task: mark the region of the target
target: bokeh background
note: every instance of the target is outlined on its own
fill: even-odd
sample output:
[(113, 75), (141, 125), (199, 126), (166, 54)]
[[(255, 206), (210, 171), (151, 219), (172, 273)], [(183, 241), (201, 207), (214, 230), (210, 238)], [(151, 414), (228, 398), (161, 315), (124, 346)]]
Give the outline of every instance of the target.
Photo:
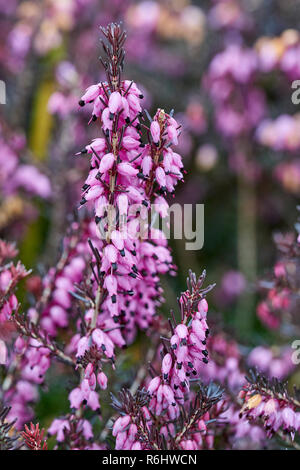
[[(209, 282), (218, 283), (209, 300), (215, 321), (246, 348), (267, 344), (279, 346), (285, 341), (261, 321), (256, 308), (260, 298), (259, 280), (268, 275), (277, 257), (273, 239), (274, 232), (292, 230), (297, 214), (296, 208), (300, 191), (300, 105), (292, 103), (293, 81), (300, 78), (300, 2), (296, 0), (226, 0), (204, 1), (178, 0), (145, 1), (123, 0), (0, 0), (0, 78), (6, 85), (6, 104), (0, 104), (0, 237), (17, 242), (22, 262), (36, 274), (43, 274), (58, 256), (62, 239), (80, 199), (80, 188), (88, 169), (87, 160), (74, 155), (97, 135), (97, 127), (87, 125), (90, 111), (78, 107), (78, 100), (85, 88), (104, 78), (99, 58), (101, 51), (99, 26), (115, 21), (122, 21), (127, 32), (125, 77), (136, 81), (143, 90), (146, 106), (150, 113), (159, 107), (168, 111), (174, 107), (176, 119), (184, 126), (177, 152), (182, 154), (187, 172), (184, 184), (178, 186), (175, 202), (205, 204), (205, 240), (203, 250), (186, 252), (183, 240), (171, 241), (175, 261), (178, 267), (178, 277), (163, 279), (166, 295), (165, 314), (176, 305), (176, 297), (183, 288), (189, 267), (198, 274), (206, 267)], [(53, 380), (51, 393), (46, 389), (36, 412), (46, 424), (59, 403), (62, 412), (68, 408), (63, 382)], [(26, 285), (22, 285), (18, 295), (27, 304)], [(139, 359), (138, 344), (127, 355)]]

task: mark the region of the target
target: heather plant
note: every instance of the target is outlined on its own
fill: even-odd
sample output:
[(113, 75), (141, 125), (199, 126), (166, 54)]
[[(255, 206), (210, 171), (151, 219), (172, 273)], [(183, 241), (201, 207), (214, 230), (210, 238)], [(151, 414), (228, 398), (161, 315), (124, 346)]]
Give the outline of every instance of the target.
[[(221, 292), (221, 307), (238, 299), (241, 292), (250, 293), (245, 281), (250, 281), (251, 302), (238, 304), (242, 323), (247, 309), (255, 314), (254, 289), (264, 296), (257, 305), (257, 318), (270, 330), (271, 346), (260, 340), (240, 344), (239, 339), (220, 319), (212, 305), (216, 284), (206, 284), (206, 270), (199, 277), (189, 269), (186, 290), (168, 300), (174, 308), (166, 317), (163, 313), (165, 298), (171, 295), (162, 288), (166, 275), (176, 278), (176, 254), (163, 231), (157, 228), (152, 217), (153, 206), (162, 220), (167, 218), (171, 198), (190, 189), (185, 182), (184, 157), (192, 138), (198, 139), (207, 128), (202, 102), (192, 99), (178, 115), (160, 107), (150, 115), (147, 87), (130, 79), (124, 71), (126, 34), (121, 24), (113, 23), (102, 29), (102, 74), (93, 85), (83, 66), (90, 58), (83, 53), (80, 62), (74, 47), (74, 64), (63, 60), (55, 70), (60, 89), (51, 95), (47, 109), (59, 119), (60, 127), (51, 148), (55, 168), (52, 190), (46, 177), (33, 166), (19, 164), (17, 157), (3, 158), (5, 173), (0, 182), (4, 195), (21, 191), (44, 198), (51, 196), (60, 215), (75, 209), (59, 227), (62, 232), (66, 226), (59, 255), (49, 268), (32, 273), (20, 261), (12, 262), (19, 254), (13, 244), (0, 240), (0, 449), (62, 450), (170, 450), (299, 448), (300, 414), (299, 389), (291, 390), (292, 379), (287, 381), (297, 368), (290, 347), (297, 327), (299, 232), (275, 236), (280, 255), (270, 278), (256, 283), (255, 244), (251, 239), (254, 219), (255, 185), (263, 173), (253, 155), (257, 142), (276, 151), (296, 151), (298, 142), (290, 137), (297, 133), (297, 116), (265, 120), (266, 96), (259, 81), (264, 73), (283, 71), (290, 78), (295, 78), (298, 37), (290, 33), (280, 37), (285, 47), (278, 58), (268, 63), (262, 43), (247, 47), (241, 39), (232, 45), (226, 34), (228, 29), (239, 35), (251, 29), (250, 17), (237, 5), (235, 21), (222, 23), (224, 3), (218, 1), (208, 14), (212, 27), (225, 33), (224, 50), (213, 57), (205, 74), (204, 87), (211, 97), (214, 125), (226, 142), (226, 150), (231, 153), (231, 165), (238, 176), (240, 196), (246, 205), (239, 208), (241, 239), (239, 243), (240, 268), (250, 275), (247, 280), (238, 272), (230, 272)], [(177, 36), (196, 48), (202, 41), (204, 19), (197, 7), (186, 7), (184, 16), (152, 1), (128, 7), (126, 16), (134, 31), (133, 38), (129, 37), (129, 60), (134, 64), (149, 57), (148, 67), (154, 66), (156, 53), (155, 34), (172, 38), (172, 29), (162, 28), (161, 18), (176, 26)], [(44, 56), (62, 44), (63, 33), (82, 16), (81, 45), (77, 44), (80, 54), (90, 43), (91, 32), (88, 12), (96, 9), (94, 2), (70, 2), (65, 24), (59, 21), (59, 4), (53, 0), (40, 18), (38, 6), (27, 16), (27, 7), (17, 10), (20, 20), (13, 28), (10, 40), (27, 24), (30, 39), (27, 50), (14, 49), (6, 68), (26, 65), (27, 54)], [(39, 405), (54, 381), (63, 381), (65, 407), (58, 403), (45, 424)], [(199, 167), (209, 170), (217, 163), (216, 147), (205, 143), (197, 156)], [(69, 171), (61, 171), (66, 181), (60, 182), (59, 151), (64, 158), (75, 150)], [(7, 154), (25, 149), (17, 144), (12, 137)], [(153, 5), (148, 23), (143, 15), (146, 3)], [(35, 22), (38, 18), (55, 26), (48, 30)], [(187, 27), (193, 14), (201, 23)], [(176, 77), (174, 56), (168, 66)], [(113, 7), (107, 6), (107, 17), (114, 16)], [(86, 86), (86, 90), (79, 100), (80, 89)], [(250, 328), (245, 320), (244, 330)]]

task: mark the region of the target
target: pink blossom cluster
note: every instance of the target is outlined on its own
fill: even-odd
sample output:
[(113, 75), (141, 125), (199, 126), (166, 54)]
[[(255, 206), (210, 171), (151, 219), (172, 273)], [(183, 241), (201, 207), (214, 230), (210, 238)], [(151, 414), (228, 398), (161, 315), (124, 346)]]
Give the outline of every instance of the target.
[(261, 419), (269, 437), (280, 430), (290, 434), (292, 439), (294, 439), (295, 433), (300, 431), (300, 411), (296, 412), (296, 407), (283, 396), (275, 397), (270, 394), (253, 393), (253, 391), (242, 390), (240, 393), (240, 397), (244, 399), (244, 404), (241, 410), (241, 415), (246, 416), (249, 421)]
[[(17, 255), (17, 251), (13, 245), (0, 240), (0, 346), (0, 363), (6, 366), (10, 366), (12, 370), (16, 369), (19, 362), (23, 365), (27, 364), (27, 359), (16, 355), (23, 353), (25, 342), (19, 337), (15, 342), (15, 352), (11, 352), (8, 346), (11, 342), (14, 330), (12, 327), (12, 316), (17, 313), (19, 305), (15, 292), (19, 282), (29, 274), (19, 261), (15, 266), (12, 261), (7, 260), (13, 258)], [(12, 403), (12, 408), (9, 414), (10, 418), (20, 419), (21, 425), (33, 416), (26, 407), (27, 403), (34, 401), (37, 397), (37, 392), (35, 388), (24, 376), (30, 376), (30, 381), (34, 376), (36, 383), (41, 383), (37, 377), (45, 364), (42, 357), (42, 352), (34, 348), (35, 359), (31, 358), (32, 362), (32, 368), (27, 367), (22, 371), (23, 375), (15, 383), (10, 376), (3, 382), (4, 398)], [(37, 368), (33, 369), (36, 364)]]
[[(139, 407), (134, 406), (122, 411), (122, 415), (115, 420), (112, 430), (112, 434), (116, 439), (115, 450), (149, 450), (153, 449), (154, 439), (154, 435), (158, 430), (159, 439), (169, 442), (175, 441), (179, 449), (188, 450), (199, 450), (205, 448), (213, 448), (214, 436), (209, 430), (209, 424), (211, 417), (209, 412), (200, 413), (199, 417), (194, 417), (193, 424), (187, 432), (180, 434), (174, 418), (171, 413), (165, 413), (157, 416), (151, 409), (151, 399), (150, 405), (141, 403)], [(190, 404), (196, 398), (192, 392), (182, 404), (188, 410)], [(156, 419), (159, 423), (159, 429), (157, 426)], [(150, 437), (153, 436), (153, 441)]]
[(282, 380), (289, 376), (291, 372), (295, 369), (295, 365), (292, 361), (292, 351), (290, 347), (286, 346), (280, 348), (276, 347), (258, 346), (252, 349), (247, 358), (247, 362), (249, 366), (257, 368), (260, 371), (267, 377), (270, 378), (275, 377)]
[(299, 236), (296, 237), (295, 233), (289, 233), (284, 236), (279, 234), (276, 240), (278, 247), (280, 256), (274, 267), (273, 279), (265, 284), (263, 281), (261, 287), (266, 290), (265, 299), (260, 302), (257, 307), (257, 315), (263, 323), (271, 329), (276, 330), (284, 321), (288, 317), (296, 314), (298, 303), (298, 297), (297, 293), (298, 285), (298, 280), (296, 275), (298, 263), (299, 251)]
[(11, 404), (11, 409), (9, 413), (9, 417), (16, 420), (17, 429), (21, 429), (23, 425), (31, 419), (34, 415), (31, 405), (37, 401), (39, 396), (37, 386), (44, 382), (45, 375), (50, 366), (50, 352), (48, 348), (44, 348), (42, 344), (38, 341), (33, 339), (24, 340), (20, 335), (15, 341), (14, 346), (14, 350), (10, 356), (10, 363), (19, 370), (19, 374), (18, 381), (10, 386), (5, 393), (5, 400)]
[(224, 51), (217, 54), (210, 63), (204, 84), (209, 91), (215, 107), (215, 115), (216, 125), (223, 135), (229, 137), (236, 138), (247, 133), (252, 129), (256, 127), (264, 115), (265, 109), (264, 95), (260, 89), (255, 86), (254, 79), (258, 71), (257, 57), (254, 50), (235, 44), (226, 47)]
[(18, 302), (14, 292), (19, 282), (28, 275), (28, 273), (23, 265), (19, 262), (15, 265), (11, 262), (7, 261), (11, 258), (13, 258), (17, 255), (17, 251), (14, 246), (0, 239), (0, 324), (9, 320), (13, 312), (17, 310)]
[(184, 404), (184, 396), (189, 390), (190, 378), (195, 378), (199, 377), (199, 367), (201, 363), (208, 363), (206, 346), (206, 340), (209, 331), (206, 319), (208, 307), (206, 299), (204, 298), (200, 300), (195, 308), (188, 316), (184, 316), (185, 308), (190, 299), (190, 293), (188, 291), (181, 295), (180, 302), (182, 309), (183, 317), (182, 322), (173, 327), (173, 334), (165, 348), (163, 355), (161, 366), (161, 374), (153, 378), (148, 386), (148, 391), (151, 395), (151, 399), (149, 407), (154, 414), (158, 416), (167, 412), (171, 419), (177, 418), (180, 410), (180, 404)]
[(30, 195), (36, 195), (43, 198), (49, 198), (52, 192), (50, 182), (47, 176), (40, 172), (36, 166), (29, 164), (22, 163), (22, 162), (19, 156), (21, 152), (25, 152), (26, 146), (26, 141), (22, 135), (15, 133), (8, 134), (0, 122), (0, 142), (1, 146), (0, 159), (0, 164), (1, 168), (0, 175), (0, 190), (4, 197), (7, 197), (18, 194), (21, 190)]
[[(83, 222), (78, 241), (78, 223), (73, 223), (71, 234), (64, 239), (65, 250), (56, 269), (50, 269), (42, 282), (42, 291), (39, 295), (41, 298), (39, 308), (32, 308), (28, 310), (27, 316), (31, 324), (39, 324), (40, 338), (34, 338), (26, 339), (26, 332), (22, 331), (22, 335), (16, 339), (13, 352), (10, 361), (16, 363), (19, 370), (20, 378), (16, 386), (10, 387), (6, 395), (10, 402), (12, 408), (9, 415), (13, 418), (17, 417), (19, 427), (31, 417), (30, 403), (37, 400), (38, 396), (37, 385), (44, 383), (45, 375), (51, 365), (55, 352), (51, 346), (51, 341), (56, 338), (60, 329), (70, 326), (72, 302), (73, 298), (74, 284), (81, 281), (86, 265), (86, 254), (88, 250), (88, 238), (96, 235), (91, 231), (94, 227), (94, 222)], [(94, 342), (103, 355), (112, 359), (115, 343), (121, 348), (125, 343), (120, 332), (115, 326), (110, 316), (106, 318), (102, 315), (98, 329), (93, 330)], [(75, 388), (70, 395), (71, 406), (75, 408), (80, 406), (80, 396), (93, 409), (99, 409), (98, 396), (93, 381), (92, 364), (88, 364), (86, 368), (85, 377), (80, 389)], [(70, 338), (65, 348), (65, 353), (74, 355), (74, 361), (83, 355), (86, 350), (91, 346), (89, 337), (77, 333)], [(101, 370), (98, 374), (98, 381), (101, 387), (105, 389), (107, 378)], [(87, 310), (85, 318), (88, 325), (91, 320), (91, 310)], [(78, 321), (77, 325), (78, 331), (81, 331), (82, 322)], [(77, 392), (81, 389), (82, 396)], [(95, 358), (97, 365), (99, 357)], [(49, 345), (46, 341), (49, 337)], [(103, 332), (106, 328), (108, 333)]]
[(300, 48), (299, 50), (300, 39), (299, 32), (295, 29), (290, 28), (283, 31), (280, 36), (276, 36), (270, 37), (266, 36), (258, 39), (256, 45), (256, 49), (258, 56), (259, 66), (262, 71), (266, 73), (276, 70), (283, 72), (291, 81), (297, 79), (299, 76), (299, 56)]
[(197, 281), (194, 275), (190, 273), (190, 282), (189, 289), (180, 296), (179, 303), (181, 311), (182, 321), (176, 325), (174, 318), (171, 324), (171, 338), (162, 338), (162, 345), (160, 349), (160, 374), (154, 375), (155, 367), (151, 369), (152, 379), (148, 382), (147, 390), (141, 390), (133, 399), (128, 391), (120, 392), (121, 402), (114, 399), (114, 407), (123, 413), (114, 423), (112, 433), (116, 438), (116, 449), (131, 450), (141, 450), (152, 449), (152, 443), (150, 438), (156, 427), (154, 417), (159, 421), (159, 437), (167, 442), (171, 439), (175, 439), (180, 449), (195, 450), (212, 447), (214, 439), (212, 434), (208, 432), (206, 423), (211, 419), (208, 411), (200, 413), (199, 417), (194, 417), (192, 429), (188, 432), (182, 434), (178, 433), (176, 422), (183, 408), (189, 409), (189, 405), (195, 398), (195, 394), (190, 387), (193, 381), (200, 379), (198, 372), (199, 364), (208, 362), (205, 347), (208, 330), (206, 319), (208, 307), (204, 294), (213, 286), (201, 291), (201, 289), (205, 274)]
[[(79, 408), (83, 402), (95, 410), (99, 408), (98, 397), (95, 391), (99, 354), (107, 361), (114, 362), (114, 348), (116, 344), (120, 347), (133, 340), (137, 327), (147, 329), (161, 301), (162, 290), (159, 284), (159, 275), (174, 269), (166, 239), (160, 231), (154, 230), (148, 225), (147, 216), (153, 197), (164, 215), (168, 205), (162, 194), (173, 191), (178, 179), (182, 179), (180, 156), (171, 150), (170, 144), (177, 145), (179, 132), (177, 122), (162, 110), (158, 111), (148, 128), (142, 120), (141, 92), (135, 83), (121, 79), (119, 66), (112, 57), (109, 71), (107, 75), (109, 81), (90, 86), (78, 104), (93, 103), (92, 121), (99, 121), (103, 136), (96, 139), (80, 153), (90, 155), (91, 169), (84, 185), (81, 206), (88, 202), (93, 205), (98, 239), (94, 236), (93, 254), (97, 269), (94, 286), (95, 304), (93, 309), (87, 310), (85, 320), (89, 328), (84, 336), (75, 335), (71, 346), (77, 349), (76, 355), (79, 359), (89, 354), (93, 357), (84, 364), (84, 380), (69, 395), (72, 408)], [(124, 36), (116, 24), (105, 32), (114, 57), (122, 56), (122, 47)], [(106, 388), (106, 377), (100, 369), (97, 377), (100, 388)], [(149, 143), (142, 143), (142, 131), (144, 127)], [(141, 220), (145, 222), (142, 233)], [(135, 235), (140, 231), (139, 238)]]
[[(286, 378), (293, 370), (290, 348), (259, 346), (252, 350), (220, 332), (213, 320), (213, 309), (208, 329), (206, 295), (212, 287), (202, 288), (205, 273), (198, 279), (190, 273), (187, 290), (179, 298), (180, 316), (178, 320), (173, 311), (167, 333), (155, 316), (164, 299), (160, 280), (161, 274), (174, 274), (176, 269), (164, 233), (152, 226), (151, 211), (153, 205), (162, 219), (168, 215), (168, 200), (184, 173), (179, 144), (181, 128), (173, 114), (159, 108), (152, 117), (142, 108), (144, 88), (122, 76), (125, 36), (119, 25), (113, 24), (103, 30), (105, 37), (103, 65), (107, 79), (89, 87), (78, 104), (91, 109), (90, 126), (100, 133), (76, 155), (83, 165), (88, 158), (90, 169), (83, 186), (78, 222), (72, 222), (63, 241), (62, 254), (55, 268), (50, 268), (44, 277), (31, 277), (26, 286), (34, 297), (27, 312), (19, 311), (15, 289), (19, 281), (28, 274), (19, 262), (16, 266), (6, 261), (16, 255), (14, 248), (0, 240), (0, 363), (4, 365), (6, 377), (0, 387), (0, 399), (12, 407), (7, 418), (15, 420), (17, 430), (34, 417), (31, 407), (38, 399), (38, 390), (46, 381), (46, 374), (57, 359), (60, 363), (60, 372), (65, 376), (69, 367), (73, 375), (67, 390), (71, 413), (54, 419), (47, 432), (56, 438), (56, 449), (105, 449), (103, 435), (99, 439), (94, 436), (92, 422), (100, 417), (101, 396), (109, 387), (109, 377), (118, 375), (118, 351), (134, 342), (140, 329), (154, 340), (162, 333), (147, 379), (147, 364), (142, 364), (130, 390), (122, 389), (119, 402), (113, 395), (113, 406), (119, 414), (110, 419), (116, 450), (194, 450), (220, 448), (261, 448), (274, 433), (291, 446), (300, 426), (299, 396), (291, 397), (278, 379)], [(293, 118), (281, 114), (276, 143), (261, 139), (262, 135), (271, 139), (274, 129), (263, 129), (271, 121), (261, 121), (264, 114), (264, 96), (256, 82), (259, 72), (264, 71), (260, 48), (245, 48), (240, 40), (234, 45), (230, 44), (211, 61), (207, 78), (215, 108), (215, 116), (218, 128), (233, 148), (243, 152), (243, 138), (248, 139), (255, 131), (260, 143), (276, 150), (297, 150), (297, 138), (291, 132)], [(275, 266), (273, 280), (261, 286), (268, 289), (266, 297), (258, 306), (257, 314), (275, 335), (283, 324), (287, 336), (292, 331), (289, 323), (298, 310), (298, 274), (299, 238), (291, 241), (283, 237), (280, 242), (284, 256)], [(35, 167), (18, 166), (18, 155), (24, 148), (15, 136), (8, 145), (3, 142), (3, 174), (0, 169), (0, 187), (7, 196), (22, 188), (31, 193), (46, 197), (47, 185)], [(64, 119), (74, 108), (75, 87), (86, 81), (66, 62), (60, 71), (62, 90), (51, 96), (49, 110)], [(232, 28), (237, 32), (250, 26), (239, 7), (233, 16), (228, 15), (231, 6), (236, 6), (236, 1), (215, 2), (210, 18), (216, 29)], [(236, 299), (245, 289), (245, 280), (239, 272), (230, 271), (222, 283), (221, 298), (224, 304)], [(197, 137), (207, 127), (201, 104), (193, 102), (186, 109), (185, 121)], [(42, 54), (63, 38), (58, 23), (48, 38), (38, 30), (38, 46)], [(152, 35), (163, 9), (153, 4), (152, 17), (143, 19)], [(71, 24), (87, 1), (83, 0), (64, 11)], [(246, 365), (256, 366), (270, 381), (257, 375), (245, 384)], [(61, 11), (58, 5), (47, 16), (55, 23)], [(13, 327), (19, 331), (9, 330), (13, 341), (7, 346), (5, 339), (6, 330)], [(179, 21), (192, 20), (192, 6)], [(110, 431), (109, 425), (103, 423), (103, 434)], [(286, 54), (293, 49), (292, 38)], [(143, 6), (135, 10), (143, 16)], [(68, 75), (71, 82), (63, 83)]]
[[(115, 450), (148, 450), (152, 449), (152, 442), (149, 443), (143, 442), (143, 428), (140, 421), (131, 413), (118, 417), (113, 426), (112, 434), (116, 439)], [(209, 413), (207, 412), (203, 414), (202, 419), (198, 419), (193, 428), (193, 432), (179, 439), (177, 444), (179, 449), (186, 450), (199, 450), (203, 448), (212, 448), (214, 439), (213, 435), (209, 433), (207, 423), (210, 419)], [(176, 425), (171, 422), (169, 422), (165, 419), (166, 423), (160, 427), (159, 433), (161, 437), (167, 441), (171, 438), (176, 438)], [(150, 433), (155, 426), (148, 408), (144, 406), (141, 411), (143, 415), (144, 423)]]
[(93, 442), (94, 435), (91, 423), (87, 419), (81, 418), (71, 414), (63, 418), (56, 418), (48, 429), (48, 434), (52, 436), (56, 436), (56, 441), (57, 443), (55, 449), (60, 449), (60, 445), (65, 444), (69, 450), (103, 450), (107, 447)]
[(253, 21), (251, 17), (248, 12), (242, 4), (237, 0), (229, 0), (225, 1), (221, 0), (215, 0), (213, 4), (209, 11), (208, 16), (209, 22), (212, 28), (217, 30), (234, 31), (246, 31), (250, 30), (253, 26)]
[[(137, 426), (134, 421), (134, 417), (128, 414), (125, 414), (117, 419), (113, 425), (112, 434), (116, 439), (115, 450), (144, 450), (147, 448), (142, 445), (136, 437), (138, 430)], [(150, 417), (148, 408), (146, 406), (141, 410), (144, 414), (146, 419)]]

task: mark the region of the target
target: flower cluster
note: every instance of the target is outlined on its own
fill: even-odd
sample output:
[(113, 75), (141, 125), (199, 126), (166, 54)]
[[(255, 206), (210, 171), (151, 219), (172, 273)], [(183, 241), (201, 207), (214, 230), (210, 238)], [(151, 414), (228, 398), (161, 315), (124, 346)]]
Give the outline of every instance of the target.
[(273, 277), (266, 281), (261, 281), (260, 285), (262, 290), (267, 292), (266, 298), (259, 303), (257, 309), (257, 314), (262, 322), (272, 329), (277, 329), (282, 323), (288, 319), (295, 323), (296, 314), (299, 303), (299, 297), (298, 293), (299, 281), (297, 275), (298, 270), (300, 249), (299, 244), (299, 226), (297, 222), (296, 227), (296, 233), (291, 232), (284, 235), (278, 233), (275, 237), (275, 240), (279, 256), (273, 270)]
[(291, 398), (284, 385), (276, 379), (269, 381), (252, 370), (248, 386), (244, 387), (239, 396), (243, 399), (244, 403), (240, 411), (240, 415), (246, 416), (249, 421), (261, 419), (269, 437), (275, 433), (283, 431), (283, 435), (290, 435), (293, 441), (295, 433), (300, 431), (300, 403), (298, 399), (299, 391), (296, 390), (296, 396)]
[[(122, 80), (120, 74), (123, 64), (125, 34), (118, 25), (113, 25), (103, 32), (109, 44), (104, 46), (108, 61), (103, 61), (107, 76), (107, 81), (89, 87), (78, 104), (93, 103), (92, 121), (100, 120), (103, 136), (96, 139), (81, 152), (91, 154), (91, 170), (83, 188), (82, 205), (89, 201), (93, 205), (99, 238), (103, 241), (98, 246), (101, 258), (100, 273), (102, 304), (103, 310), (109, 311), (115, 322), (128, 324), (129, 331), (135, 324), (144, 329), (148, 327), (154, 314), (160, 298), (161, 292), (158, 275), (174, 269), (166, 241), (162, 233), (151, 228), (147, 216), (152, 201), (158, 205), (161, 213), (166, 214), (168, 205), (163, 195), (173, 191), (178, 180), (183, 178), (181, 157), (169, 147), (177, 142), (179, 131), (176, 121), (162, 110), (159, 109), (148, 127), (142, 113), (141, 102), (143, 95), (135, 83), (128, 80)], [(138, 312), (133, 320), (123, 313), (131, 311)], [(145, 133), (148, 143), (142, 143), (143, 133)]]
[(172, 330), (172, 335), (170, 339), (164, 341), (162, 351), (161, 374), (154, 377), (148, 385), (148, 391), (151, 397), (150, 405), (150, 410), (157, 416), (167, 412), (172, 420), (179, 415), (180, 409), (180, 404), (184, 404), (184, 396), (189, 390), (190, 382), (190, 378), (199, 378), (199, 364), (208, 362), (208, 353), (206, 349), (206, 341), (209, 331), (206, 319), (208, 307), (207, 302), (204, 296), (213, 286), (201, 290), (202, 285), (205, 278), (205, 272), (197, 279), (192, 272), (188, 280), (189, 289), (181, 295), (179, 302), (180, 306), (181, 320), (177, 325), (174, 317), (170, 323)]

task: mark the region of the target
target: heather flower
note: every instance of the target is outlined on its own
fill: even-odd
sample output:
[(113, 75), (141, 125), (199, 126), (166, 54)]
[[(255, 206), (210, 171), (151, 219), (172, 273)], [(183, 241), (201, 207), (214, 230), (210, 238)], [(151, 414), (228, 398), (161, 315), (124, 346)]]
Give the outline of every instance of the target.
[(5, 342), (2, 340), (0, 340), (0, 364), (2, 364), (6, 365), (7, 361), (7, 348)]
[[(119, 25), (113, 23), (104, 29), (104, 79), (93, 84), (82, 71), (94, 69), (83, 62), (92, 50), (91, 27), (97, 20), (94, 0), (60, 3), (49, 0), (49, 8), (7, 5), (0, 1), (2, 34), (6, 35), (1, 56), (5, 72), (26, 84), (24, 91), (8, 109), (10, 122), (22, 123), (24, 105), (36, 84), (24, 66), (29, 53), (33, 64), (37, 53), (43, 56), (63, 42), (69, 43), (74, 65), (61, 61), (56, 70), (57, 89), (51, 96), (47, 107), (59, 122), (50, 166), (61, 176), (54, 180), (54, 193), (43, 171), (20, 159), (19, 155), (30, 158), (24, 138), (1, 124), (0, 191), (2, 196), (0, 228), (10, 235), (19, 232), (18, 216), (31, 217), (33, 207), (26, 203), (32, 196), (52, 199), (59, 209), (52, 211), (68, 227), (57, 264), (31, 277), (25, 288), (29, 293), (27, 310), (19, 307), (17, 285), (28, 273), (22, 265), (10, 261), (16, 254), (15, 247), (0, 240), (0, 363), (4, 378), (0, 387), (1, 400), (12, 408), (0, 408), (0, 448), (16, 448), (12, 424), (18, 430), (35, 418), (32, 406), (39, 400), (39, 389), (47, 387), (47, 372), (59, 362), (55, 371), (67, 378), (66, 387), (72, 413), (54, 419), (48, 431), (56, 440), (55, 449), (101, 450), (109, 446), (121, 450), (196, 450), (220, 448), (274, 448), (275, 438), (286, 447), (297, 446), (300, 418), (298, 390), (292, 396), (279, 380), (288, 378), (294, 368), (289, 344), (276, 345), (275, 338), (284, 331), (285, 344), (296, 329), (299, 298), (299, 223), (293, 236), (276, 237), (281, 254), (269, 279), (258, 286), (267, 292), (257, 306), (257, 316), (272, 330), (273, 346), (261, 345), (251, 349), (220, 329), (219, 312), (208, 311), (206, 296), (212, 286), (202, 289), (204, 274), (198, 279), (190, 273), (187, 290), (179, 296), (179, 316), (172, 312), (168, 323), (156, 315), (165, 299), (160, 275), (177, 273), (165, 234), (153, 226), (152, 207), (162, 219), (168, 217), (169, 199), (185, 175), (181, 152), (193, 155), (193, 143), (207, 129), (211, 130), (206, 111), (193, 91), (189, 93), (181, 116), (160, 108), (150, 115), (144, 108), (150, 104), (147, 90), (123, 76), (125, 34)], [(208, 15), (209, 25), (225, 34), (225, 48), (211, 60), (204, 82), (212, 100), (216, 128), (225, 137), (224, 146), (217, 150), (206, 145), (200, 147), (195, 162), (201, 170), (215, 167), (217, 153), (230, 155), (229, 168), (238, 171), (239, 188), (252, 191), (254, 180), (266, 181), (267, 159), (251, 160), (260, 151), (255, 142), (274, 151), (289, 152), (289, 160), (276, 164), (272, 175), (289, 191), (297, 195), (300, 181), (296, 152), (299, 146), (298, 117), (277, 112), (277, 118), (266, 118), (265, 103), (275, 102), (273, 91), (280, 71), (290, 80), (297, 78), (300, 34), (290, 29), (273, 38), (261, 37), (252, 47), (244, 45), (242, 32), (253, 33), (253, 18), (235, 0), (215, 3)], [(143, 2), (129, 7), (117, 0), (115, 6), (121, 5), (131, 30), (127, 51), (131, 60), (166, 71), (175, 79), (186, 71), (200, 70), (196, 61), (190, 69), (190, 53), (178, 58), (161, 40), (159, 49), (155, 43), (156, 37), (182, 39), (193, 46), (201, 43), (203, 36), (203, 13), (197, 6), (185, 5), (173, 11), (167, 3)], [(124, 389), (112, 400), (116, 414), (106, 423), (101, 420), (99, 437), (94, 437), (92, 426), (100, 412), (101, 396), (111, 391), (110, 376), (115, 389), (124, 376), (122, 349), (135, 342), (138, 333), (147, 335), (151, 343), (144, 362), (130, 371), (130, 390)], [(221, 312), (242, 294), (248, 295), (243, 274), (230, 270), (222, 279), (218, 302)], [(71, 189), (64, 202), (78, 198), (78, 222), (70, 222), (60, 204), (63, 181)], [(30, 424), (22, 433), (28, 448), (45, 449), (39, 426)], [(272, 223), (280, 221), (280, 203), (274, 210), (260, 210)], [(74, 36), (74, 41), (65, 41), (64, 35), (73, 29), (81, 17), (86, 20)], [(266, 377), (250, 373), (245, 383), (246, 365), (258, 367)], [(114, 17), (110, 2), (103, 2), (103, 15)], [(247, 258), (248, 250), (239, 249), (239, 270)], [(69, 167), (66, 157), (76, 152), (76, 164)], [(80, 196), (79, 179), (85, 166), (89, 169), (83, 181)], [(191, 196), (195, 202), (199, 185), (195, 179)], [(88, 121), (92, 136), (87, 141), (84, 120)], [(85, 109), (77, 108), (79, 89), (85, 89), (78, 104)], [(50, 244), (57, 247), (51, 230)], [(134, 345), (141, 347), (143, 358), (144, 344), (140, 341)], [(39, 96), (44, 96), (44, 87), (38, 87)], [(210, 186), (205, 181), (201, 194)], [(267, 208), (273, 202), (266, 197)]]
[[(80, 106), (99, 100), (102, 106), (97, 106), (97, 114), (93, 109), (93, 120), (100, 118), (103, 136), (97, 138), (82, 151), (83, 156), (86, 152), (91, 157), (91, 170), (83, 188), (81, 206), (87, 203), (94, 207), (98, 235), (102, 239), (94, 242), (99, 254), (99, 268), (102, 290), (102, 312), (109, 312), (115, 323), (123, 324), (123, 333), (126, 339), (132, 342), (137, 326), (145, 330), (149, 326), (162, 299), (158, 274), (173, 270), (172, 259), (166, 245), (160, 248), (157, 240), (152, 238), (146, 223), (144, 232), (139, 239), (136, 232), (140, 226), (139, 215), (145, 220), (154, 194), (159, 193), (173, 192), (177, 181), (183, 178), (181, 157), (174, 153), (170, 144), (176, 144), (179, 133), (179, 127), (174, 118), (159, 109), (148, 127), (142, 114), (142, 106), (143, 94), (134, 82), (122, 79), (121, 74), (123, 63), (123, 46), (125, 35), (118, 25), (113, 25), (104, 31), (110, 49), (119, 52), (117, 65), (110, 57), (108, 63), (104, 62), (107, 78), (105, 82), (90, 86), (80, 100)], [(148, 130), (148, 142), (142, 143), (142, 127)], [(120, 214), (116, 218), (118, 208)], [(104, 233), (105, 237), (99, 235)]]

